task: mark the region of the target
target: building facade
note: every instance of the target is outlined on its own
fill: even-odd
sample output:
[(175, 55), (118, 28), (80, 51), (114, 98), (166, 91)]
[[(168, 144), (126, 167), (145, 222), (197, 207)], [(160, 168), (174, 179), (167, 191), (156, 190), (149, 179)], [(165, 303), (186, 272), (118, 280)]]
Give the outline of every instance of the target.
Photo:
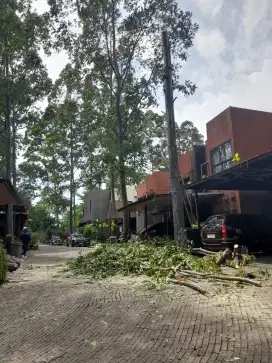
[[(201, 175), (211, 175), (222, 171), (231, 167), (234, 154), (239, 153), (240, 163), (262, 154), (272, 149), (272, 113), (233, 107), (229, 107), (207, 123), (206, 161), (201, 167)], [(215, 207), (215, 212), (236, 213), (260, 213), (272, 216), (266, 205), (267, 201), (272, 202), (270, 194), (266, 191), (260, 192), (225, 191), (222, 200)]]
[[(240, 162), (242, 162), (264, 153), (272, 149), (272, 113), (245, 109), (234, 107), (229, 107), (211, 120), (206, 124), (207, 134), (207, 139), (204, 145), (196, 145), (192, 151), (189, 151), (179, 157), (179, 168), (183, 181), (185, 185), (198, 181), (206, 177), (220, 172), (229, 168), (233, 165), (233, 159), (236, 153), (239, 153)], [(272, 217), (272, 211), (270, 207), (272, 200), (271, 193), (265, 191), (261, 192), (256, 192), (226, 191), (219, 192), (217, 197), (206, 203), (202, 204), (202, 208), (208, 208), (210, 214), (229, 213), (251, 213), (264, 214)], [(137, 186), (138, 199), (153, 193), (158, 195), (170, 193), (169, 172), (156, 172), (147, 177), (145, 182)], [(216, 191), (205, 191), (203, 193), (215, 195)], [(207, 215), (203, 212), (203, 218)]]

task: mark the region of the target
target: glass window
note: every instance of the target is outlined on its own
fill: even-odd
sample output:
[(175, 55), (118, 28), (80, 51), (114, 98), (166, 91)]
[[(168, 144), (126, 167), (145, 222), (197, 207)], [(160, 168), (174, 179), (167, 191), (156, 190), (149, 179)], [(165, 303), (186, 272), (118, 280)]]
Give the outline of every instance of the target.
[(212, 173), (215, 174), (227, 169), (231, 167), (232, 163), (232, 159), (233, 155), (232, 154), (231, 142), (230, 140), (212, 150), (210, 154), (211, 154), (211, 165)]
[(224, 223), (224, 217), (222, 216), (211, 216), (213, 217), (209, 217), (206, 221), (203, 228), (205, 229), (205, 228), (209, 229), (219, 227)]

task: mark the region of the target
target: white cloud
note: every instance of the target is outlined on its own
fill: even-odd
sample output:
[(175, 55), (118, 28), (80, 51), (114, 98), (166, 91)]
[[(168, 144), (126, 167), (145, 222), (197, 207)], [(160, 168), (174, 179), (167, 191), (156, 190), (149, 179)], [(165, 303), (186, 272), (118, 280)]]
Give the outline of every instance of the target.
[(232, 80), (229, 81), (218, 93), (206, 92), (202, 94), (201, 100), (196, 100), (196, 95), (180, 104), (176, 108), (176, 119), (182, 121), (187, 119), (192, 120), (199, 129), (205, 136), (206, 132), (206, 123), (229, 106), (233, 106), (272, 112), (270, 92), (270, 84), (269, 80), (272, 73), (272, 58), (264, 61), (260, 71), (245, 75), (237, 73)]
[(218, 56), (225, 50), (226, 46), (226, 41), (222, 33), (217, 28), (207, 29), (200, 28), (200, 29), (195, 38), (194, 44), (200, 56), (207, 59), (213, 58)]
[(263, 0), (259, 1), (253, 0), (244, 0), (244, 4), (243, 11), (244, 12), (243, 19), (243, 24), (246, 37), (250, 37), (256, 28), (260, 23), (268, 14), (271, 5), (270, 0)]
[(220, 11), (223, 5), (223, 0), (196, 0), (196, 2), (198, 6), (203, 13), (207, 13), (211, 15), (213, 17), (217, 15)]

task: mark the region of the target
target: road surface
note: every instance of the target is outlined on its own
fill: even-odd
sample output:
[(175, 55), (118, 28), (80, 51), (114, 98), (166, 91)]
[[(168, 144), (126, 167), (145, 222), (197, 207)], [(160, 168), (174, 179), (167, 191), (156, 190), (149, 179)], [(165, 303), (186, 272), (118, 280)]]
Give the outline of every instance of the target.
[(51, 246), (43, 246), (37, 251), (32, 251), (22, 268), (9, 276), (9, 282), (0, 287), (0, 363), (116, 363), (158, 363), (181, 362), (188, 363), (237, 362), (241, 363), (272, 362), (272, 287), (258, 288), (236, 288), (231, 292), (226, 289), (210, 297), (203, 296), (185, 287), (174, 286), (158, 291), (150, 288), (136, 279), (120, 278), (93, 284), (89, 279), (70, 277), (62, 271), (68, 259), (74, 257), (81, 251), (86, 254), (86, 249)]

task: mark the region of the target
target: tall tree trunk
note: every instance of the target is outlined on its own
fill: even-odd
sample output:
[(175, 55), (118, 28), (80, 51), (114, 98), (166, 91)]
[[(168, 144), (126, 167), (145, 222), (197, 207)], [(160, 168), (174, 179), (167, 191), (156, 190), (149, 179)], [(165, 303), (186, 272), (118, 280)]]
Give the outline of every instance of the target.
[(74, 220), (74, 227), (76, 230), (76, 199), (75, 201), (76, 194), (76, 190), (74, 181), (74, 177), (73, 180), (73, 204)]
[(111, 172), (110, 170), (111, 176), (110, 180), (111, 182), (111, 197), (112, 209), (113, 215), (116, 219), (116, 214), (115, 197), (115, 188), (114, 171), (114, 167), (115, 166), (111, 165)]
[[(120, 190), (121, 197), (123, 206), (127, 206), (128, 203), (127, 198), (126, 181), (125, 168), (125, 164), (123, 146), (123, 125), (121, 111), (120, 107), (121, 103), (121, 90), (118, 84), (118, 88), (116, 94), (116, 109), (118, 129), (118, 144), (119, 168)], [(125, 211), (124, 213), (123, 211), (123, 227), (125, 239), (129, 232), (129, 213)]]
[(73, 232), (73, 191), (74, 169), (73, 150), (73, 126), (71, 121), (70, 136), (70, 178), (70, 214), (69, 220), (70, 234), (74, 233)]
[(175, 241), (183, 247), (186, 247), (186, 236), (184, 230), (185, 226), (184, 207), (184, 196), (186, 192), (184, 189), (183, 183), (181, 183), (181, 177), (178, 166), (178, 162), (176, 138), (176, 132), (173, 102), (173, 93), (172, 70), (169, 40), (167, 31), (163, 31), (163, 41), (164, 63), (165, 69), (164, 82), (164, 86), (166, 109), (166, 114), (168, 134), (169, 169), (171, 192), (173, 220)]
[(9, 85), (9, 63), (8, 46), (8, 42), (7, 37), (5, 37), (4, 42), (5, 47), (4, 62), (5, 85), (5, 122), (6, 154), (6, 178), (11, 181), (11, 171), (12, 167), (11, 162), (11, 135), (10, 114), (10, 106)]
[[(119, 168), (120, 190), (121, 197), (123, 206), (126, 206), (128, 204), (127, 199), (126, 182), (125, 167), (125, 163), (123, 145), (124, 130), (123, 129), (123, 121), (121, 111), (121, 99), (122, 83), (119, 64), (118, 64), (116, 40), (116, 33), (115, 10), (115, 5), (113, 1), (112, 4), (111, 15), (112, 35), (112, 53), (116, 82), (115, 102), (116, 110), (117, 125), (118, 143), (118, 155), (119, 159), (118, 164)], [(123, 216), (123, 228), (126, 240), (129, 230), (129, 213), (124, 211)]]
[(13, 117), (12, 122), (12, 175), (13, 185), (16, 189), (17, 181), (17, 168), (16, 164), (17, 158), (16, 151), (16, 147), (17, 131), (15, 121)]

